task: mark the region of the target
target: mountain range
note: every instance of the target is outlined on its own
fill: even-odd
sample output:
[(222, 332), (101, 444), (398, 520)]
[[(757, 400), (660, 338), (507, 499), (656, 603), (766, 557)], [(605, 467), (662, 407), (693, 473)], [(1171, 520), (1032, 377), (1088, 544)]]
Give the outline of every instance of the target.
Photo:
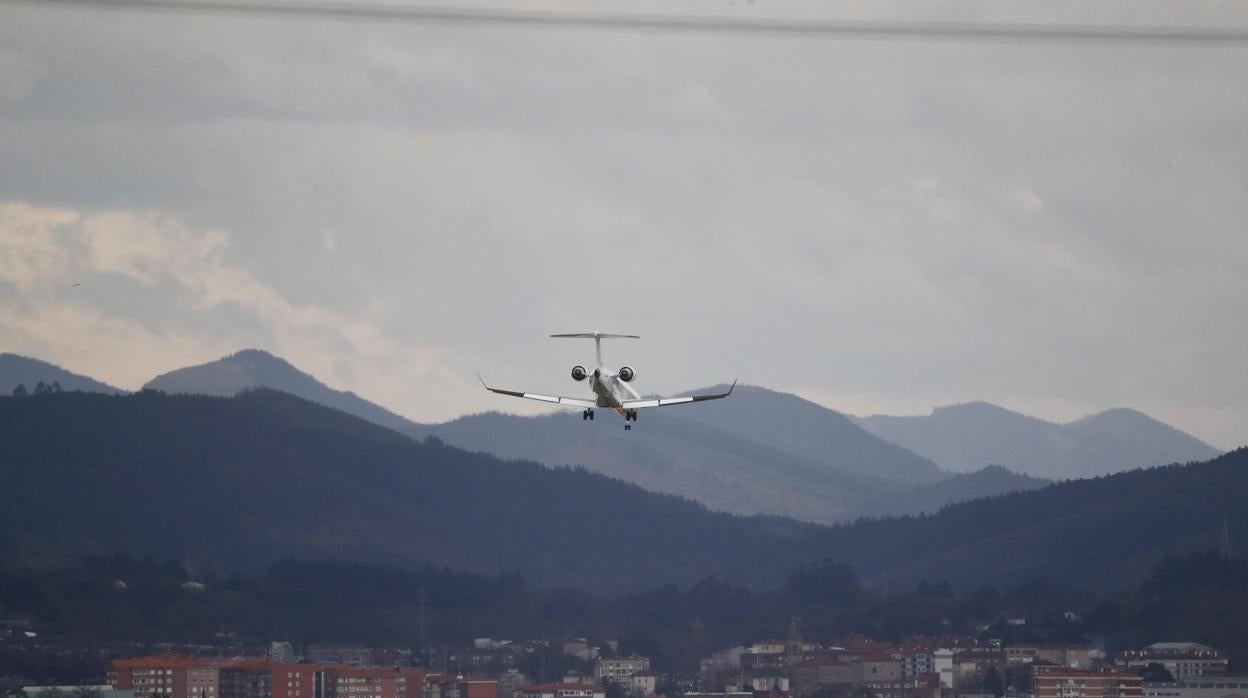
[[(841, 414), (797, 397), (752, 386), (740, 386), (729, 401), (643, 413), (645, 423), (627, 434), (612, 419), (585, 423), (573, 412), (526, 418), (495, 413), (468, 416), (438, 425), (416, 424), (348, 392), (336, 391), (278, 357), (255, 349), (241, 351), (213, 362), (176, 370), (153, 379), (143, 387), (161, 392), (229, 396), (255, 386), (276, 389), (340, 410), (419, 439), (434, 435), (452, 445), (505, 458), (534, 460), (550, 466), (575, 465), (659, 492), (676, 494), (728, 513), (780, 515), (827, 524), (863, 516), (932, 511), (950, 502), (1048, 484), (1042, 480), (999, 471), (989, 475), (968, 474), (955, 480), (925, 458), (873, 436)], [(935, 491), (924, 486), (943, 482)]]
[(948, 505), (935, 514), (861, 520), (829, 527), (775, 517), (730, 515), (575, 468), (554, 468), (459, 450), (432, 438), (420, 442), (333, 409), (276, 391), (254, 390), (231, 398), (167, 395), (153, 391), (117, 396), (75, 392), (0, 398), (0, 439), (7, 453), (0, 465), (0, 558), (18, 562), (117, 550), (191, 560), (205, 568), (256, 570), (276, 559), (302, 557), (393, 564), (405, 567), (426, 563), (479, 572), (514, 571), (540, 583), (619, 593), (669, 583), (688, 584), (708, 576), (761, 588), (773, 587), (800, 565), (828, 559), (854, 566), (867, 584), (888, 589), (911, 588), (920, 580), (947, 581), (961, 588), (1018, 583), (1038, 577), (1107, 591), (1133, 585), (1166, 554), (1217, 548), (1224, 526), (1234, 540), (1248, 531), (1248, 513), (1238, 501), (1248, 486), (1248, 448), (1201, 463), (1144, 469)]
[(1220, 451), (1193, 437), (1137, 411), (1125, 408), (1110, 409), (1066, 424), (1051, 423), (983, 402), (976, 402), (936, 408), (929, 416), (876, 416), (853, 418), (857, 425), (883, 439), (927, 456), (943, 469), (959, 472), (975, 471), (990, 465), (1002, 465), (1013, 471), (1047, 479), (1063, 479), (1098, 476), (1138, 467), (1214, 458)]
[[(811, 522), (832, 523), (868, 516), (928, 513), (955, 502), (1045, 486), (1049, 480), (1036, 476), (1035, 456), (1048, 442), (1025, 428), (1008, 428), (986, 419), (979, 430), (964, 425), (957, 438), (911, 443), (891, 433), (919, 418), (852, 418), (795, 396), (752, 386), (740, 386), (729, 400), (645, 412), (639, 428), (626, 434), (611, 420), (586, 423), (570, 412), (527, 418), (493, 413), (465, 416), (440, 425), (418, 424), (347, 391), (335, 390), (281, 358), (250, 348), (208, 363), (175, 370), (152, 379), (143, 388), (169, 393), (226, 396), (257, 387), (276, 389), (339, 410), (420, 440), (434, 435), (448, 444), (509, 459), (528, 459), (550, 466), (575, 465), (649, 489), (681, 496), (729, 513), (780, 515)], [(1116, 410), (1082, 421), (1074, 432), (1100, 445), (1126, 467), (1146, 451), (1152, 464), (1160, 452), (1177, 461), (1206, 458), (1216, 453), (1194, 439), (1141, 415), (1134, 430), (1114, 426)], [(917, 453), (951, 443), (970, 451), (995, 448), (1003, 457), (985, 460), (977, 469), (931, 460)], [(0, 383), (41, 375), (74, 376), (49, 364), (7, 354), (9, 363), (0, 362)], [(111, 387), (76, 375), (67, 389), (117, 391)], [(1055, 426), (979, 402), (978, 411), (1001, 411), (1026, 425)], [(988, 467), (1000, 461), (1025, 463), (1012, 468)], [(1151, 448), (1160, 441), (1178, 445), (1168, 449)], [(941, 407), (940, 415), (960, 411)], [(1055, 470), (1062, 478), (1073, 469)]]

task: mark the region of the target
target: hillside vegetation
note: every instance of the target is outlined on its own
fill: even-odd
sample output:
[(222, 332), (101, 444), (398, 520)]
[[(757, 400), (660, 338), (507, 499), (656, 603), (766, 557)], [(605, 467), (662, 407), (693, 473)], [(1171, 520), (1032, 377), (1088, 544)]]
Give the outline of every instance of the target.
[(1247, 537), (1248, 513), (1238, 500), (1248, 488), (1248, 449), (1238, 450), (1208, 462), (1153, 468), (950, 505), (931, 515), (873, 519), (828, 528), (776, 517), (742, 517), (716, 513), (688, 500), (657, 494), (582, 469), (554, 468), (463, 451), (434, 440), (419, 442), (351, 416), (276, 391), (254, 391), (232, 398), (169, 396), (151, 392), (125, 396), (76, 393), (0, 398), (0, 440), (7, 448), (0, 466), (0, 554), (17, 561), (118, 550), (193, 559), (220, 570), (258, 570), (278, 558), (305, 557), (411, 566), (431, 563), (477, 573), (519, 572), (532, 581), (609, 592), (696, 581), (710, 575), (755, 588), (774, 587), (799, 565), (826, 559), (851, 565), (870, 588), (907, 588), (922, 580), (945, 580), (962, 589), (987, 583), (1014, 584), (1037, 577), (1103, 590), (1133, 587), (1163, 556), (1216, 548), (1225, 519), (1233, 540)]
[(0, 438), (8, 450), (0, 469), (0, 549), (9, 560), (57, 552), (62, 555), (119, 550), (177, 557), (190, 556), (225, 569), (258, 569), (280, 557), (299, 556), (411, 565), (430, 561), (476, 572), (515, 571), (531, 579), (615, 592), (668, 581), (690, 582), (712, 573), (761, 586), (775, 584), (795, 561), (813, 554), (813, 527), (780, 520), (748, 519), (712, 512), (693, 502), (658, 494), (578, 469), (554, 469), (464, 452), (433, 441), (421, 443), (348, 415), (267, 389), (229, 398), (170, 396), (150, 392), (118, 397), (83, 393), (0, 398)]

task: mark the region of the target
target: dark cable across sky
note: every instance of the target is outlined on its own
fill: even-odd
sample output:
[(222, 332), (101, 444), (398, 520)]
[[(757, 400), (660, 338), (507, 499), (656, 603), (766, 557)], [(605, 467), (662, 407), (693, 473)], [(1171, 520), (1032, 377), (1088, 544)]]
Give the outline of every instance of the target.
[(871, 20), (835, 20), (812, 18), (772, 18), (757, 16), (692, 15), (469, 8), (366, 2), (251, 0), (0, 0), (2, 4), (53, 7), (245, 15), (330, 20), (448, 23), (469, 25), (623, 31), (787, 36), (843, 39), (1121, 43), (1188, 45), (1248, 45), (1248, 27), (954, 22)]

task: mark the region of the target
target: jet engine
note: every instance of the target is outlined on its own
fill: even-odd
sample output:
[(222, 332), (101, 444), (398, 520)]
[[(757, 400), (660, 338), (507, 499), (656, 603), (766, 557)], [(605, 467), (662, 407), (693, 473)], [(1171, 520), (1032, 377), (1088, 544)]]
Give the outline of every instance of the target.
[(583, 381), (587, 376), (587, 371), (583, 366), (577, 365), (571, 371), (571, 377), (576, 381)]
[(635, 372), (631, 367), (625, 366), (618, 371), (618, 377), (625, 382), (631, 382), (635, 377)]

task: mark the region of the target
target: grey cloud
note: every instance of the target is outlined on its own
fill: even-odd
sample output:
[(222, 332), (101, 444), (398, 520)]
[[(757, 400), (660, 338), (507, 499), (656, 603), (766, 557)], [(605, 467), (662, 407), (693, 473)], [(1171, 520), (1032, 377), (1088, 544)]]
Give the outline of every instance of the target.
[[(33, 66), (22, 99), (0, 114), (0, 199), (91, 210), (159, 211), (198, 231), (220, 228), (230, 235), (229, 263), (290, 301), (347, 317), (364, 313), (392, 343), (447, 348), (445, 402), (377, 383), (343, 357), (350, 344), (326, 339), (321, 365), (364, 396), (387, 390), (386, 405), (418, 418), (451, 417), (457, 410), (505, 407), (474, 391), (473, 368), (524, 387), (555, 389), (585, 348), (545, 342), (546, 331), (601, 329), (641, 332), (646, 340), (610, 350), (638, 367), (647, 390), (674, 390), (733, 377), (850, 401), (832, 407), (859, 412), (983, 398), (1024, 410), (1091, 410), (1115, 404), (1135, 404), (1225, 448), (1243, 441), (1245, 382), (1232, 377), (1248, 325), (1237, 303), (1245, 291), (1248, 136), (1248, 64), (1241, 50), (797, 41), (269, 22), (202, 17), (57, 13), (4, 6), (0, 39)], [(1177, 18), (1172, 5), (1053, 8), (1054, 20), (1206, 21), (1197, 4)], [(162, 323), (177, 307), (158, 307), (119, 295), (130, 321), (152, 333), (146, 352), (166, 334), (191, 347), (197, 339)], [(213, 335), (238, 345), (273, 337), (261, 320), (236, 310), (212, 315)], [(870, 3), (857, 12), (943, 14), (926, 5)], [(1000, 6), (966, 2), (942, 11), (1004, 19)]]

